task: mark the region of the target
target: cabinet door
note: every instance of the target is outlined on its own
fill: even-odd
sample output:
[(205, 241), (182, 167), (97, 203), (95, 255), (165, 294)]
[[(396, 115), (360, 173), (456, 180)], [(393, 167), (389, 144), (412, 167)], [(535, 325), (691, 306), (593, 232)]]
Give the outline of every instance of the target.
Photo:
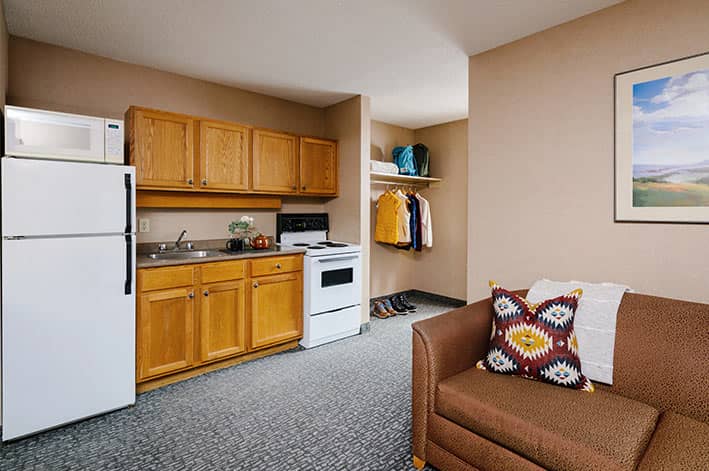
[(155, 291), (142, 294), (139, 299), (138, 311), (137, 346), (137, 380), (139, 381), (155, 376), (186, 368), (193, 364), (194, 350), (194, 336), (193, 332), (194, 312), (193, 292), (192, 287), (179, 288)]
[(333, 141), (310, 138), (300, 138), (300, 194), (325, 195), (336, 195), (338, 187), (337, 183), (337, 143)]
[(248, 179), (249, 173), (249, 127), (233, 124), (211, 121), (199, 121), (200, 134), (199, 151), (200, 173), (200, 188), (227, 191), (243, 191), (248, 190), (249, 183)]
[(253, 130), (253, 154), (252, 187), (253, 191), (260, 192), (291, 194), (297, 192), (297, 140), (295, 136), (262, 130)]
[(245, 309), (244, 280), (230, 282), (202, 285), (200, 318), (201, 356), (201, 361), (209, 361), (237, 354), (246, 351), (245, 336)]
[(302, 272), (259, 277), (251, 279), (251, 348), (257, 348), (302, 337), (302, 324), (303, 320), (302, 305)]
[(165, 112), (132, 108), (129, 112), (129, 125), (130, 163), (136, 166), (136, 182), (139, 187), (189, 189), (194, 187), (194, 152), (193, 145), (194, 121), (188, 116)]

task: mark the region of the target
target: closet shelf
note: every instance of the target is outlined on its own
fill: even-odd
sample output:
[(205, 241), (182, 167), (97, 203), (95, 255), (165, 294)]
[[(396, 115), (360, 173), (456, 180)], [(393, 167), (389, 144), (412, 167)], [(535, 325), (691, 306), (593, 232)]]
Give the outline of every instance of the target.
[(375, 172), (370, 172), (370, 183), (391, 184), (425, 186), (427, 187), (432, 186), (439, 186), (437, 185), (443, 181), (439, 178), (413, 176), (394, 174), (390, 174)]

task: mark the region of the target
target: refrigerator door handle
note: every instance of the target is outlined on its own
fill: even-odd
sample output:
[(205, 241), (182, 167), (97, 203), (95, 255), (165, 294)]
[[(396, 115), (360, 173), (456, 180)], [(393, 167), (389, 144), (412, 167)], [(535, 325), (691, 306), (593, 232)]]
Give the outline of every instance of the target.
[(132, 233), (132, 185), (131, 174), (127, 173), (124, 176), (124, 182), (126, 199), (126, 220), (125, 233)]
[(126, 249), (126, 279), (124, 289), (124, 294), (128, 295), (132, 294), (132, 279), (133, 269), (132, 262), (133, 258), (132, 249), (132, 235), (126, 233), (125, 237)]

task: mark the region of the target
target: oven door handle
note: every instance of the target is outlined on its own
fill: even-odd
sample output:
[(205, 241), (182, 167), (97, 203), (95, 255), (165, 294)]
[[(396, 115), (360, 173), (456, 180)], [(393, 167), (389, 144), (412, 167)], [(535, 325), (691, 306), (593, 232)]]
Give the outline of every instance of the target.
[(338, 261), (353, 260), (358, 258), (360, 256), (358, 255), (353, 255), (353, 256), (330, 258), (320, 259), (322, 258), (316, 258), (317, 261), (321, 263), (337, 262)]

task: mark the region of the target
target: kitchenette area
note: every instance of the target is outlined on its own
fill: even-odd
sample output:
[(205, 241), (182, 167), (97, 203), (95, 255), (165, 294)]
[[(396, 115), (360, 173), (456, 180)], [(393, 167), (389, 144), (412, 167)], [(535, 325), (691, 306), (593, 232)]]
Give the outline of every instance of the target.
[[(2, 434), (4, 442), (135, 404), (135, 394), (285, 350), (316, 347), (360, 333), (363, 308), (362, 250), (357, 240), (331, 240), (333, 220), (328, 203), (339, 199), (339, 141), (141, 106), (128, 106), (123, 120), (16, 106), (5, 106), (5, 155), (2, 159), (3, 194), (2, 291)], [(158, 229), (175, 237), (150, 238), (151, 216), (157, 212), (172, 216), (187, 213), (188, 217)], [(204, 233), (204, 226), (194, 221), (203, 212), (219, 215), (219, 225), (211, 224), (205, 237), (191, 237), (195, 226)], [(31, 296), (37, 284), (53, 286), (46, 296)], [(41, 365), (31, 376), (25, 370), (28, 361)]]

